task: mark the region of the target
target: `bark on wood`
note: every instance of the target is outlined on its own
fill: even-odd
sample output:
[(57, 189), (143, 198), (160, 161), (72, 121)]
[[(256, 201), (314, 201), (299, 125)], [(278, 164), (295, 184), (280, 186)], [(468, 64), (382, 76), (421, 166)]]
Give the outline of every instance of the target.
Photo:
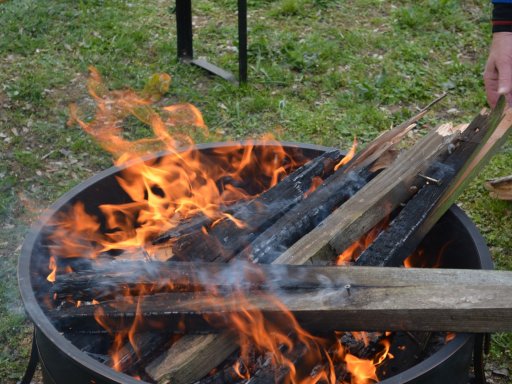
[[(383, 268), (375, 267), (309, 267), (315, 269), (319, 280), (344, 283), (345, 289), (333, 288), (298, 289), (280, 290), (272, 293), (291, 311), (302, 326), (309, 330), (324, 332), (338, 329), (359, 330), (363, 325), (366, 330), (402, 330), (478, 332), (512, 331), (512, 297), (509, 293), (512, 288), (512, 272), (473, 270)], [(80, 324), (86, 324), (86, 320), (93, 317), (99, 305), (103, 309), (99, 316), (108, 322), (111, 317), (130, 319), (134, 317), (138, 306), (147, 320), (159, 320), (176, 324), (181, 321), (190, 331), (194, 326), (201, 330), (213, 328), (203, 317), (213, 318), (216, 324), (229, 324), (229, 314), (240, 312), (240, 296), (236, 294), (223, 294), (213, 301), (210, 293), (199, 292), (195, 294), (187, 293), (169, 293), (147, 296), (139, 303), (134, 304), (126, 303), (121, 306), (116, 303), (107, 302), (97, 305), (84, 305), (79, 308), (55, 310), (48, 315), (55, 320), (78, 320)], [(277, 321), (283, 318), (280, 310), (265, 292), (251, 291), (244, 296), (250, 308), (261, 310), (268, 318)], [(289, 266), (287, 272), (300, 275), (300, 268)], [(216, 337), (208, 334), (207, 346)], [(217, 351), (227, 348), (227, 339)]]

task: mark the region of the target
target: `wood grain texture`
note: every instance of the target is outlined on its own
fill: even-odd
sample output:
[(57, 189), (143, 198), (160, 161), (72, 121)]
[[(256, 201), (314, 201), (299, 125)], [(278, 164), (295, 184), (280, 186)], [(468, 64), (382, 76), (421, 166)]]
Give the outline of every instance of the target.
[[(301, 276), (304, 281), (297, 286), (310, 286), (315, 280), (318, 287), (303, 289), (278, 289), (270, 293), (256, 290), (245, 292), (245, 300), (250, 308), (260, 310), (271, 320), (280, 321), (282, 312), (276, 304), (275, 297), (291, 311), (302, 326), (308, 330), (325, 332), (333, 330), (383, 330), (479, 332), (512, 331), (512, 271), (442, 269), (415, 269), (376, 267), (301, 267), (289, 266), (284, 269), (286, 273)], [(200, 331), (214, 329), (203, 317), (214, 318), (217, 325), (229, 326), (229, 315), (241, 311), (239, 294), (225, 293), (215, 299), (208, 293), (200, 292), (195, 294), (187, 293), (168, 293), (149, 296), (137, 304), (116, 306), (109, 302), (102, 303), (102, 317), (106, 319), (114, 317), (133, 318), (138, 306), (148, 320), (156, 319), (174, 324), (181, 322), (190, 328), (198, 327)], [(196, 346), (192, 340), (196, 338), (209, 348), (214, 342), (219, 350), (236, 349), (227, 334), (190, 337), (191, 347), (181, 349), (194, 356)], [(54, 311), (52, 318), (75, 317), (82, 321), (93, 316), (97, 306), (90, 305), (67, 310)], [(176, 350), (168, 355), (176, 366), (180, 352)], [(183, 358), (186, 365), (190, 359)]]
[(313, 257), (329, 253), (339, 254), (355, 241), (365, 234), (384, 218), (390, 214), (395, 208), (413, 195), (415, 191), (409, 187), (419, 184), (418, 174), (424, 172), (439, 156), (448, 151), (452, 142), (461, 134), (461, 130), (447, 131), (447, 126), (441, 126), (436, 130), (429, 133), (414, 145), (411, 149), (401, 156), (388, 168), (382, 172), (367, 184), (351, 198), (336, 210), (313, 230), (298, 241), (276, 259), (276, 263), (283, 264), (302, 264)]

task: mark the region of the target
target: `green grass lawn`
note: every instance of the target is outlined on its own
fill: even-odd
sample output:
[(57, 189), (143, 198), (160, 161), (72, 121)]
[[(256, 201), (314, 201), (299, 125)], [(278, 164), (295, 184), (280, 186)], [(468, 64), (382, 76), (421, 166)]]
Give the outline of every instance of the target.
[[(31, 222), (64, 192), (110, 164), (110, 158), (76, 126), (67, 127), (68, 103), (77, 102), (88, 118), (92, 116), (92, 102), (85, 88), (88, 66), (96, 66), (111, 88), (129, 87), (140, 89), (151, 74), (165, 71), (174, 77), (166, 102), (192, 102), (201, 110), (211, 133), (208, 140), (236, 140), (272, 132), (278, 139), (321, 144), (348, 149), (355, 135), (361, 143), (367, 142), (394, 124), (400, 122), (443, 92), (449, 92), (449, 97), (422, 120), (419, 128), (430, 128), (442, 122), (467, 122), (486, 105), (481, 76), (490, 40), (490, 3), (486, 0), (351, 1), (319, 0), (253, 0), (249, 2), (249, 83), (242, 87), (209, 76), (199, 69), (177, 62), (174, 1), (148, 0), (143, 2), (114, 0), (7, 0), (0, 3), (0, 343), (0, 383), (15, 383), (22, 373), (29, 349), (30, 327), (24, 316), (16, 281), (16, 263), (23, 238)], [(510, 141), (462, 196), (459, 202), (481, 230), (489, 245), (498, 268), (512, 270), (512, 206), (508, 203), (491, 200), (482, 186), (484, 179), (512, 174), (512, 145)], [(236, 2), (224, 0), (194, 0), (195, 57), (205, 56), (226, 69), (237, 72)], [(512, 369), (512, 334), (495, 335), (492, 359), (492, 367)], [(144, 127), (133, 125), (127, 135), (138, 137), (148, 134)]]

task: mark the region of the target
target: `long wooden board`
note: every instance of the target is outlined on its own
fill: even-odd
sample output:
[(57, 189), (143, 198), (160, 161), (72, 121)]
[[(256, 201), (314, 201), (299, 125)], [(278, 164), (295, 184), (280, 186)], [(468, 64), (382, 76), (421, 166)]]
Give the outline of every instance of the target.
[[(348, 330), (397, 330), (475, 332), (512, 331), (512, 271), (441, 269), (415, 269), (380, 267), (304, 267), (288, 266), (280, 270), (287, 275), (302, 276), (302, 281), (296, 281), (298, 287), (310, 286), (316, 281), (317, 287), (305, 289), (277, 289), (271, 294), (257, 290), (246, 291), (244, 300), (250, 310), (261, 310), (269, 319), (279, 319), (281, 311), (276, 304), (276, 298), (290, 310), (304, 328), (315, 331)], [(243, 310), (239, 294), (225, 293), (213, 300), (210, 293), (200, 292), (194, 294), (174, 292), (147, 296), (139, 303), (116, 306), (109, 302), (102, 303), (103, 310), (100, 316), (106, 319), (114, 317), (130, 318), (135, 316), (138, 307), (148, 321), (158, 320), (184, 324), (188, 331), (205, 331), (215, 329), (203, 316), (215, 316), (216, 325), (223, 324), (229, 327), (228, 315)], [(50, 315), (56, 320), (76, 319), (81, 324), (94, 324), (95, 305), (87, 305), (67, 310), (56, 310)], [(94, 321), (87, 322), (88, 317)]]

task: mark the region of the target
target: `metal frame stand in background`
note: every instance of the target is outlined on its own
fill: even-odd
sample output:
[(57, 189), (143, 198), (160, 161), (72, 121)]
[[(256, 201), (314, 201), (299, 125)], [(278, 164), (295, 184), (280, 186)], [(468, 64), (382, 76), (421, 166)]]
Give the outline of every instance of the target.
[[(193, 39), (192, 16), (192, 7), (191, 0), (176, 0), (176, 14), (177, 36), (177, 50), (178, 60), (198, 66), (217, 76), (232, 82), (236, 81), (235, 77), (232, 73), (210, 63), (203, 59), (193, 59)], [(239, 84), (247, 82), (247, 0), (238, 0), (238, 27), (239, 71)]]

